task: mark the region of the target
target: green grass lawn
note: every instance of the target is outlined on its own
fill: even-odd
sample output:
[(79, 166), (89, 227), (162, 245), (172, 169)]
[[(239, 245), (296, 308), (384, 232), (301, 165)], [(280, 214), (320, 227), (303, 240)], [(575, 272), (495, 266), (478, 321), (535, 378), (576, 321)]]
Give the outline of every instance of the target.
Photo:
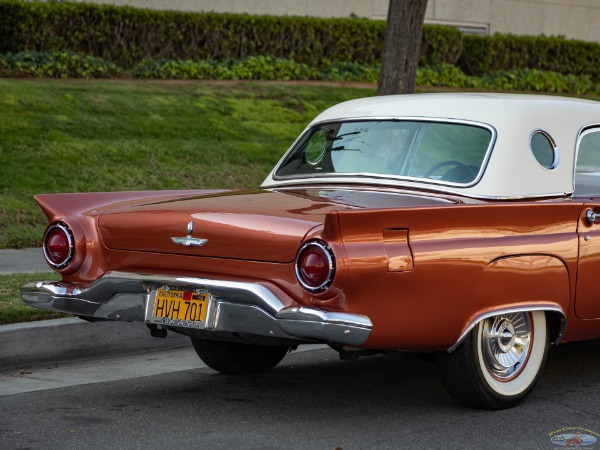
[(22, 301), (20, 293), (20, 287), (29, 282), (44, 280), (45, 281), (60, 280), (60, 275), (53, 273), (23, 274), (0, 276), (0, 325), (13, 323), (55, 318), (64, 317), (65, 315), (49, 311), (29, 307)]
[[(0, 79), (0, 248), (16, 248), (40, 245), (46, 219), (32, 197), (38, 193), (163, 189), (241, 188), (258, 186), (298, 134), (316, 114), (330, 105), (352, 98), (374, 95), (374, 90), (279, 83), (219, 83), (173, 82), (19, 80)], [(27, 307), (21, 300), (19, 288), (27, 282), (38, 280), (60, 280), (59, 274), (45, 274), (0, 276), (0, 324), (61, 317), (55, 313)]]
[[(0, 248), (16, 248), (40, 245), (46, 219), (32, 197), (38, 193), (163, 189), (241, 188), (258, 186), (298, 134), (316, 114), (330, 105), (352, 98), (374, 95), (374, 90), (284, 83), (209, 83), (187, 82), (13, 80), (0, 79)], [(38, 280), (60, 280), (59, 274), (45, 274), (0, 276), (0, 324), (61, 317), (55, 313), (27, 307), (21, 300), (19, 289), (26, 282)]]
[(258, 186), (298, 134), (317, 113), (331, 105), (348, 99), (375, 95), (374, 89), (278, 83), (229, 83), (68, 80), (0, 80), (0, 248), (19, 248), (39, 245), (47, 221), (33, 199), (36, 193), (166, 189), (241, 188)]

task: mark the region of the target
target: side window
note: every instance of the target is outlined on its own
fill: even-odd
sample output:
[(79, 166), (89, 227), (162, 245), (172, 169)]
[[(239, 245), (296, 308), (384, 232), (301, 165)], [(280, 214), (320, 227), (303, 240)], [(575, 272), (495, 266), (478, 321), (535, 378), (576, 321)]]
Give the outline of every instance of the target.
[(600, 195), (600, 129), (596, 128), (585, 132), (580, 139), (577, 155), (575, 174), (575, 195), (585, 195), (596, 194)]

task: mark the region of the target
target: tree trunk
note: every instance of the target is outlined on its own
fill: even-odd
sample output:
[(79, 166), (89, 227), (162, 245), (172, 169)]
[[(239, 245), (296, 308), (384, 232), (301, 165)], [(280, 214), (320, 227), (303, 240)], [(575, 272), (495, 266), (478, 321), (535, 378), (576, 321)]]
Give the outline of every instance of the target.
[(389, 5), (382, 62), (377, 94), (382, 95), (411, 93), (414, 91), (419, 52), (421, 46), (423, 25), (428, 0), (390, 0)]

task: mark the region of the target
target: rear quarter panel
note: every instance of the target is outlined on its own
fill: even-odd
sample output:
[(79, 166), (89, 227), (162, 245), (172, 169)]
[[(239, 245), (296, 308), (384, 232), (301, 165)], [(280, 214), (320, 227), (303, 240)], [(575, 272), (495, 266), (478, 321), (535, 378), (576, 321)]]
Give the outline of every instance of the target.
[[(551, 304), (559, 307), (567, 316), (572, 308), (571, 301), (575, 278), (578, 248), (577, 225), (581, 204), (558, 201), (533, 203), (493, 203), (393, 210), (359, 211), (339, 211), (337, 219), (345, 254), (340, 281), (348, 310), (368, 316), (373, 322), (373, 333), (365, 345), (376, 348), (421, 349), (446, 349), (452, 346), (474, 318), (486, 312), (515, 306)], [(413, 264), (402, 271), (390, 271), (383, 235), (384, 230), (408, 230), (408, 245)]]

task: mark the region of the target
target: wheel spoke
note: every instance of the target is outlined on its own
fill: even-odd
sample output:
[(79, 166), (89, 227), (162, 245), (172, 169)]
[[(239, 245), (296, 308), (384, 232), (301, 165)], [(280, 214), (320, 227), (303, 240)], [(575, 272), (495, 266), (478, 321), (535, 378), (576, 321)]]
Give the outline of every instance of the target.
[(532, 339), (532, 330), (531, 321), (528, 313), (513, 313), (494, 317), (486, 320), (483, 325), (484, 329), (481, 338), (482, 352), (485, 365), (487, 369), (493, 377), (501, 381), (508, 380), (517, 375), (524, 366), (528, 356)]

